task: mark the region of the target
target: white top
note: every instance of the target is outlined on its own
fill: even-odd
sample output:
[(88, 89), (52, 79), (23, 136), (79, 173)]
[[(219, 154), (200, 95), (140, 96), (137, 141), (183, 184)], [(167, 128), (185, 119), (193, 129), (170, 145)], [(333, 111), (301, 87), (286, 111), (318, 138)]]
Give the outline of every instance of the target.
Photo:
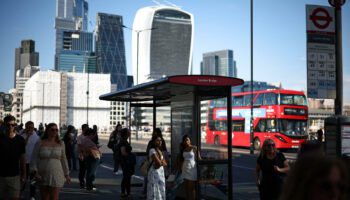
[(24, 139), (26, 142), (26, 147), (25, 151), (26, 159), (26, 163), (28, 164), (30, 163), (32, 159), (32, 155), (35, 144), (40, 140), (40, 138), (35, 131), (29, 136), (29, 138), (28, 139), (28, 134), (23, 131), (23, 133), (21, 135)]
[[(153, 154), (157, 154), (158, 155), (156, 150), (153, 148), (151, 148), (149, 152), (149, 158), (151, 163), (152, 159), (151, 157)], [(160, 159), (162, 160), (163, 159), (163, 155), (162, 154)]]
[(192, 150), (188, 152), (184, 151), (183, 154), (184, 160), (189, 161), (195, 161), (195, 154), (193, 150), (192, 148)]

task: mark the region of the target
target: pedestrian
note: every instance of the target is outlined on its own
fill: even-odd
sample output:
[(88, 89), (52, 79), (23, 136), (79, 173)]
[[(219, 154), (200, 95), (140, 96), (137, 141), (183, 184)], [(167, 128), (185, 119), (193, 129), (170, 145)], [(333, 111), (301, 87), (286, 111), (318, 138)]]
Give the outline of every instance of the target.
[(98, 128), (97, 125), (93, 125), (93, 128), (92, 128), (95, 134), (95, 136), (93, 138), (93, 142), (97, 145), (99, 145)]
[[(169, 158), (165, 141), (164, 139), (160, 128), (155, 128), (152, 134), (152, 138), (151, 139), (148, 143), (147, 147), (146, 148), (146, 154), (148, 157), (150, 149), (155, 147), (154, 145), (154, 141), (152, 139), (153, 137), (157, 136), (161, 137), (162, 141), (161, 151), (162, 151), (164, 157), (168, 164), (169, 162)], [(146, 197), (147, 195), (147, 185), (148, 179), (147, 181), (147, 177), (148, 176), (144, 177), (144, 188), (143, 193)], [(168, 173), (166, 173), (168, 168), (165, 168), (165, 175), (167, 178)]]
[(314, 155), (321, 156), (326, 154), (324, 153), (322, 143), (317, 142), (319, 141), (309, 140), (311, 141), (307, 141), (302, 144), (301, 145), (301, 146), (298, 153), (298, 159), (303, 156), (308, 155)]
[(319, 129), (317, 132), (317, 141), (321, 144), (323, 144), (323, 141), (324, 133), (322, 129)]
[(85, 184), (86, 168), (86, 164), (84, 159), (84, 155), (86, 154), (84, 147), (80, 144), (82, 144), (82, 142), (86, 136), (86, 133), (88, 129), (89, 128), (87, 124), (84, 124), (81, 126), (82, 132), (77, 138), (78, 151), (79, 167), (79, 176), (78, 174), (80, 186), (81, 189), (85, 189)]
[(5, 135), (6, 129), (4, 123), (4, 122), (1, 118), (0, 120), (0, 134), (1, 134)]
[[(74, 134), (75, 130), (74, 126), (70, 125), (67, 128), (67, 130), (64, 135), (63, 138), (64, 143), (65, 145), (65, 149), (66, 157), (68, 162), (69, 170), (72, 170), (73, 164), (75, 162), (74, 157), (75, 159), (74, 152)], [(76, 166), (75, 167), (76, 169)]]
[(25, 141), (22, 136), (17, 135), (15, 131), (16, 125), (16, 118), (8, 114), (4, 119), (4, 134), (0, 134), (0, 154), (2, 161), (0, 165), (0, 199), (19, 199), (20, 197), (21, 186), (25, 183), (26, 177), (25, 147)]
[(186, 190), (186, 195), (187, 199), (194, 200), (196, 197), (196, 193), (197, 171), (197, 156), (199, 160), (201, 157), (196, 146), (192, 145), (190, 137), (188, 135), (184, 135), (182, 139), (182, 141), (180, 145), (180, 149), (182, 177), (184, 181)]
[(93, 129), (89, 128), (86, 132), (81, 144), (83, 146), (84, 152), (84, 157), (86, 168), (86, 189), (87, 191), (91, 191), (96, 190), (96, 186), (94, 184), (95, 179), (96, 175), (96, 170), (98, 166), (101, 157), (101, 153), (99, 149), (98, 145), (95, 144), (94, 139), (95, 135), (95, 131)]
[(39, 127), (38, 133), (39, 137), (43, 137), (42, 136), (44, 133), (44, 127), (42, 123), (41, 124), (40, 122)]
[(167, 165), (167, 163), (164, 157), (162, 151), (162, 138), (156, 135), (152, 137), (153, 145), (153, 147), (149, 150), (148, 159), (150, 160), (151, 166), (148, 173), (147, 194), (147, 200), (165, 200), (166, 198), (165, 185), (165, 180), (164, 167), (168, 166)]
[(119, 162), (120, 158), (119, 157), (119, 153), (118, 148), (117, 148), (120, 141), (120, 132), (122, 128), (121, 124), (119, 123), (118, 123), (114, 131), (110, 134), (108, 144), (107, 143), (108, 148), (110, 148), (113, 152), (114, 168), (113, 173), (117, 175), (122, 174), (122, 172), (123, 171), (119, 170)]
[(61, 141), (59, 137), (59, 133), (58, 126), (54, 123), (49, 123), (46, 128), (41, 141), (37, 142), (34, 149), (31, 162), (31, 169), (35, 176), (40, 188), (42, 200), (50, 200), (48, 199), (59, 200), (59, 193), (65, 182), (70, 183), (70, 179), (68, 166), (66, 157), (65, 152), (65, 146)]
[[(31, 121), (29, 121), (25, 123), (25, 128), (22, 133), (21, 136), (24, 138), (26, 147), (26, 166), (27, 178), (29, 178), (29, 180), (34, 181), (34, 174), (32, 173), (30, 173), (30, 163), (32, 159), (32, 155), (34, 148), (36, 144), (40, 139), (40, 138), (34, 130), (34, 123)], [(35, 191), (36, 189), (35, 184), (30, 184), (30, 199), (35, 199)]]
[(324, 156), (316, 155), (306, 155), (297, 160), (293, 166), (285, 182), (281, 196), (281, 200), (343, 200), (348, 199), (345, 192), (348, 192), (348, 178), (347, 169), (341, 161), (337, 159)]
[(132, 148), (128, 141), (127, 141), (130, 136), (130, 130), (127, 128), (123, 128), (120, 132), (121, 136), (121, 140), (118, 146), (118, 150), (120, 157), (120, 163), (122, 168), (123, 174), (121, 185), (121, 197), (123, 198), (127, 198), (130, 196), (131, 182), (131, 177), (133, 173), (131, 169), (128, 167), (130, 167), (127, 162), (128, 161), (128, 157), (130, 153)]
[(259, 157), (257, 158), (256, 171), (256, 183), (260, 192), (260, 200), (277, 200), (279, 197), (281, 192), (284, 179), (286, 174), (289, 170), (289, 166), (288, 162), (282, 152), (277, 151), (274, 141), (271, 139), (266, 139), (263, 144)]

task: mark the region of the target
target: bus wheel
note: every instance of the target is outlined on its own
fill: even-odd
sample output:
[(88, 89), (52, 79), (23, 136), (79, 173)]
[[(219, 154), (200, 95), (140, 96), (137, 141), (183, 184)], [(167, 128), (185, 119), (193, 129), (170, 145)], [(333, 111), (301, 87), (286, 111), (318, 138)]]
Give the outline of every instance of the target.
[(220, 145), (220, 142), (219, 137), (217, 134), (214, 139), (214, 144), (216, 145)]
[(255, 138), (253, 142), (253, 145), (255, 150), (260, 150), (260, 147), (261, 143), (259, 139), (260, 138)]

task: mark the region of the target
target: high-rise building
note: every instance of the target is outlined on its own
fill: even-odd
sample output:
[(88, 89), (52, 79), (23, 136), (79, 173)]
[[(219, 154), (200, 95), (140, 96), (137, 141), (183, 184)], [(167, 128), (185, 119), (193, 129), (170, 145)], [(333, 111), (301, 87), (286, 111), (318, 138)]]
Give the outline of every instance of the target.
[(133, 72), (135, 85), (152, 80), (167, 76), (183, 74), (190, 74), (192, 71), (192, 60), (193, 38), (194, 34), (193, 27), (194, 22), (193, 15), (176, 7), (162, 6), (152, 6), (143, 8), (137, 11), (133, 24), (132, 47)]
[(116, 85), (116, 89), (119, 90), (124, 89), (128, 87), (128, 81), (126, 67), (125, 52), (124, 37), (122, 25), (123, 25), (123, 21), (122, 16), (103, 13), (97, 13), (97, 17), (96, 22), (97, 25), (95, 50), (97, 59), (97, 73), (111, 73), (111, 83)]
[(234, 59), (234, 55), (232, 50), (220, 50), (222, 51), (218, 51), (206, 53), (203, 54), (203, 60), (201, 63), (201, 74), (204, 75), (217, 75), (222, 76), (237, 77), (237, 73), (236, 62)]
[(57, 56), (57, 71), (76, 72), (86, 72), (88, 71), (94, 73), (96, 72), (96, 57), (93, 53), (93, 33), (81, 31), (77, 32), (69, 30), (62, 30), (64, 36), (63, 39), (62, 48)]
[[(144, 7), (137, 11), (133, 24), (132, 47), (132, 59), (133, 67), (134, 85), (158, 79), (164, 76), (192, 74), (192, 56), (194, 31), (193, 27), (194, 23), (193, 15), (177, 7), (161, 6)], [(135, 116), (140, 116), (138, 124), (153, 125), (152, 114), (152, 110), (147, 108), (135, 109)], [(170, 119), (168, 114), (170, 111), (170, 107), (157, 108), (157, 125), (166, 126), (170, 126)]]
[[(83, 60), (85, 65), (88, 65), (88, 60), (90, 60), (85, 57), (92, 56), (93, 48), (93, 34), (87, 31), (87, 23), (88, 3), (84, 0), (57, 0), (55, 25), (56, 33), (55, 63), (55, 71), (73, 71), (73, 69), (78, 63), (69, 61), (75, 61), (71, 59), (66, 59), (67, 57), (71, 57), (71, 55), (75, 55), (75, 57), (82, 57), (77, 60)], [(92, 71), (95, 72), (96, 70)]]
[(39, 64), (39, 53), (37, 52), (35, 52), (35, 41), (31, 40), (22, 40), (21, 43), (21, 47), (15, 49), (15, 61), (14, 80), (14, 85), (16, 88), (16, 77), (17, 71), (22, 69), (22, 70), (28, 65), (34, 66), (38, 66)]

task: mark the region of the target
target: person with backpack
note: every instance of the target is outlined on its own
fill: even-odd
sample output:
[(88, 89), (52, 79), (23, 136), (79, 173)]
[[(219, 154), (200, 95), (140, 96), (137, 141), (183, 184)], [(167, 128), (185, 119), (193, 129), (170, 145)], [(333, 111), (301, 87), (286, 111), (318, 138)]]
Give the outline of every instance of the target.
[(119, 159), (120, 161), (119, 155), (118, 148), (117, 148), (120, 141), (120, 132), (122, 128), (121, 124), (119, 123), (118, 123), (114, 130), (111, 134), (109, 138), (109, 140), (107, 146), (109, 148), (113, 151), (114, 167), (113, 173), (117, 175), (122, 174), (121, 170), (120, 172), (119, 169)]
[(118, 149), (121, 167), (122, 167), (123, 175), (121, 185), (121, 197), (124, 198), (129, 198), (130, 194), (131, 182), (131, 177), (134, 173), (135, 171), (136, 157), (132, 152), (131, 154), (132, 148), (128, 141), (127, 141), (130, 135), (130, 130), (127, 128), (123, 128), (120, 132), (121, 136), (121, 140), (118, 145)]

